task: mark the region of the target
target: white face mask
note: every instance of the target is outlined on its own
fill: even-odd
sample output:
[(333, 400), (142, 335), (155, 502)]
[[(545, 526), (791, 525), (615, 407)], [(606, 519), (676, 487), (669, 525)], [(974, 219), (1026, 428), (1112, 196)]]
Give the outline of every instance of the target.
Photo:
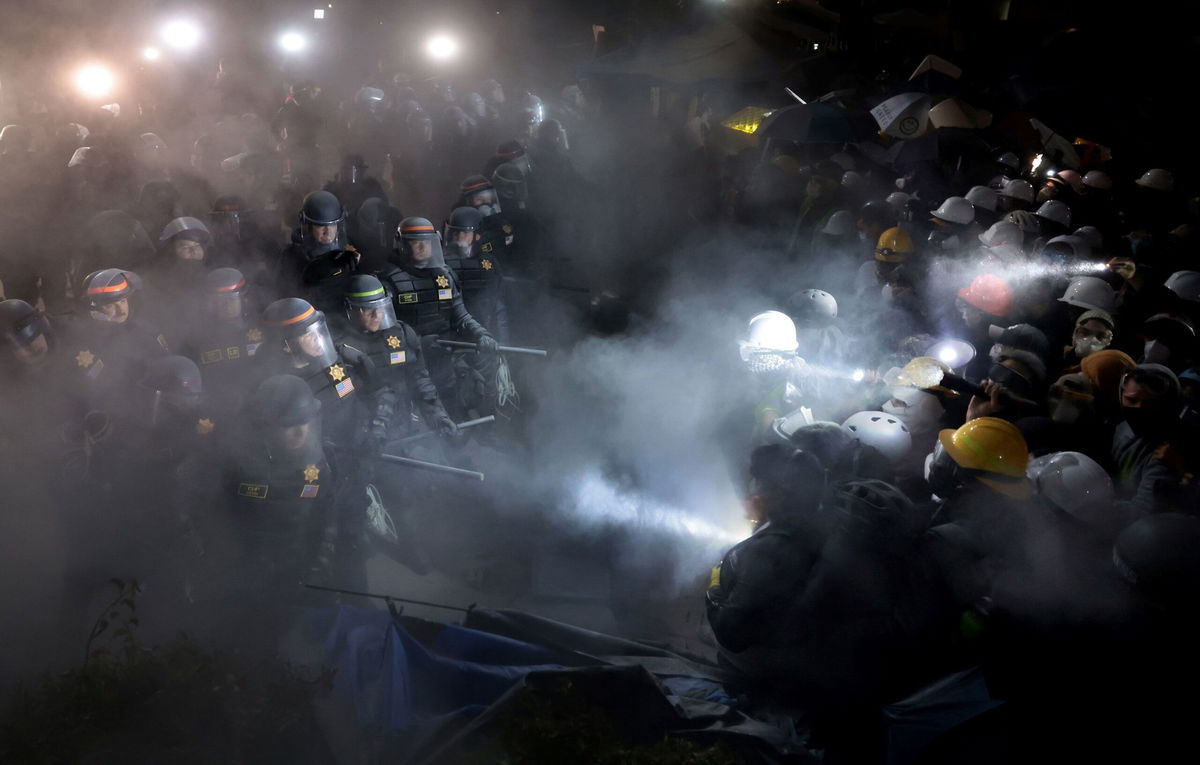
[(1081, 358), (1097, 352), (1106, 348), (1107, 344), (1098, 339), (1093, 337), (1077, 339), (1073, 344), (1074, 351), (1077, 356)]
[[(907, 387), (892, 388), (892, 398), (880, 406), (880, 410), (899, 419), (914, 433), (928, 432), (936, 428), (944, 411), (937, 396), (915, 388)], [(903, 404), (896, 404), (897, 400)]]
[(1152, 363), (1163, 364), (1170, 358), (1171, 352), (1167, 346), (1159, 341), (1155, 340), (1150, 340), (1145, 343), (1142, 363)]

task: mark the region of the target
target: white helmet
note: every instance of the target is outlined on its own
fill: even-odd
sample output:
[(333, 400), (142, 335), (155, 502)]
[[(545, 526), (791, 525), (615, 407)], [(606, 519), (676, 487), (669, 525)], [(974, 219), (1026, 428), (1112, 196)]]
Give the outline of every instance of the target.
[(1054, 222), (1066, 227), (1070, 227), (1071, 213), (1069, 206), (1058, 200), (1052, 199), (1043, 203), (1035, 212), (1037, 216)]
[(1200, 272), (1188, 270), (1174, 272), (1166, 281), (1165, 286), (1185, 301), (1200, 302)]
[(1111, 190), (1112, 186), (1112, 181), (1109, 175), (1103, 171), (1093, 170), (1083, 174), (1082, 182), (1085, 187), (1101, 190)]
[(1063, 511), (1088, 524), (1106, 523), (1112, 516), (1114, 508), (1114, 494), (1112, 480), (1108, 473), (1091, 458), (1081, 453), (1066, 451), (1046, 455), (1030, 460), (1027, 466), (1026, 474), (1038, 494)]
[(1013, 152), (1006, 152), (997, 157), (997, 163), (1005, 166), (1015, 171), (1020, 168), (1020, 158)]
[(1035, 200), (1035, 193), (1032, 185), (1027, 181), (1023, 179), (1011, 179), (1007, 181), (999, 192), (999, 195), (1017, 199), (1030, 203)]
[(1110, 313), (1114, 312), (1116, 305), (1116, 293), (1109, 284), (1102, 279), (1092, 276), (1082, 276), (1072, 279), (1063, 294), (1057, 301), (1090, 310), (1099, 309)]
[(1075, 230), (1073, 236), (1084, 240), (1092, 250), (1103, 250), (1103, 236), (1100, 230), (1094, 226), (1086, 225), (1088, 226), (1082, 226)]
[(978, 208), (982, 208), (992, 212), (996, 211), (998, 203), (998, 195), (994, 190), (986, 186), (974, 186), (966, 193), (965, 198), (973, 205)]
[(995, 223), (978, 236), (979, 240), (987, 247), (992, 248), (1006, 245), (1020, 249), (1023, 245), (1024, 235), (1019, 226), (1007, 220), (1002, 220)]
[(1075, 193), (1080, 194), (1084, 192), (1084, 185), (1082, 179), (1076, 170), (1069, 169), (1062, 169), (1052, 174), (1050, 177), (1071, 187)]
[(1171, 192), (1174, 188), (1174, 179), (1172, 174), (1168, 171), (1163, 169), (1156, 168), (1146, 171), (1135, 183), (1139, 186), (1165, 192)]
[(965, 197), (952, 196), (947, 198), (938, 209), (931, 213), (934, 217), (947, 222), (962, 225), (967, 225), (973, 222), (975, 217), (975, 208)]
[(890, 193), (885, 199), (885, 202), (892, 207), (896, 213), (900, 213), (904, 211), (906, 203), (912, 198), (909, 194), (899, 191)]
[(912, 445), (912, 438), (907, 426), (898, 417), (879, 411), (862, 411), (851, 415), (841, 426), (864, 445), (875, 448), (890, 462), (894, 464), (908, 453)]
[(826, 222), (820, 233), (829, 235), (844, 236), (848, 236), (855, 233), (856, 229), (856, 223), (849, 210), (838, 210), (829, 217)]
[(789, 302), (793, 315), (802, 320), (813, 319), (822, 319), (829, 320), (837, 317), (838, 305), (834, 296), (827, 292), (819, 289), (806, 289), (795, 294)]
[(1091, 248), (1087, 241), (1080, 237), (1073, 235), (1063, 235), (1054, 237), (1045, 242), (1043, 246), (1043, 252), (1052, 245), (1063, 245), (1070, 249), (1072, 257), (1081, 260), (1086, 260), (1091, 257)]
[(747, 361), (755, 353), (773, 353), (784, 354), (796, 352), (798, 345), (795, 326), (792, 319), (782, 312), (771, 310), (757, 314), (750, 320), (747, 340), (739, 342), (742, 359)]

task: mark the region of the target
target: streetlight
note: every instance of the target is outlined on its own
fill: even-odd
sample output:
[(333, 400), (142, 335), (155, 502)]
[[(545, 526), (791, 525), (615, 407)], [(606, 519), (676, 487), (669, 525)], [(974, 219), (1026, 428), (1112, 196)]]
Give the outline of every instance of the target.
[(115, 85), (115, 77), (112, 71), (106, 67), (98, 64), (88, 64), (77, 70), (74, 80), (76, 87), (84, 97), (99, 99), (110, 95)]
[(305, 37), (299, 33), (294, 31), (289, 31), (284, 33), (279, 37), (278, 42), (281, 49), (288, 53), (296, 53), (304, 50), (307, 46), (307, 41)]
[(440, 61), (446, 61), (456, 57), (460, 50), (459, 42), (454, 38), (444, 34), (437, 34), (428, 39), (425, 46), (426, 53), (435, 60)]
[(198, 45), (202, 36), (202, 32), (199, 26), (187, 19), (177, 19), (166, 23), (162, 28), (161, 35), (167, 45), (179, 51), (190, 51)]

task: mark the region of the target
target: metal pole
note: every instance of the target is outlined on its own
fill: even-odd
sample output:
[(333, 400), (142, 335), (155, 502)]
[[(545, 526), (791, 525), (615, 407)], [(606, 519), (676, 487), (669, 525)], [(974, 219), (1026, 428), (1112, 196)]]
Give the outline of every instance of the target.
[(484, 481), (485, 476), (483, 473), (410, 458), (387, 454), (380, 454), (379, 458), (384, 461), (420, 469)]
[[(548, 352), (543, 349), (508, 346), (498, 346), (499, 352), (539, 356), (544, 357), (548, 356)], [(440, 339), (435, 342), (443, 347), (476, 350), (479, 344), (470, 342), (443, 340)]]

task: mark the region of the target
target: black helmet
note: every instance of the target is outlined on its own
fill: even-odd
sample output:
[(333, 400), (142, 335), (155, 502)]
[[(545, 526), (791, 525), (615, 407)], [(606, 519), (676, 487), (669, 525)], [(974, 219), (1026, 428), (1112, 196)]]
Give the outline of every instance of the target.
[(445, 231), (447, 241), (451, 232), (472, 232), (478, 230), (483, 220), (482, 214), (474, 207), (463, 206), (454, 208), (446, 222)]
[(912, 538), (921, 531), (921, 521), (913, 503), (902, 491), (887, 482), (873, 479), (862, 479), (845, 482), (838, 487), (834, 506), (851, 521), (856, 529), (878, 537), (901, 538)]
[(344, 218), (345, 212), (340, 202), (334, 194), (323, 190), (319, 190), (310, 193), (304, 197), (300, 214), (301, 223), (324, 226), (340, 224)]
[(132, 272), (114, 268), (110, 268), (94, 272), (85, 277), (83, 287), (87, 302), (93, 307), (114, 303), (127, 298), (140, 288), (142, 279)]
[(242, 317), (244, 310), (244, 302), (243, 298), (246, 288), (245, 276), (239, 270), (229, 267), (221, 267), (208, 272), (204, 278), (204, 290), (210, 301), (209, 304), (219, 319), (236, 319)]
[(48, 333), (50, 328), (47, 318), (24, 300), (8, 299), (0, 302), (0, 330), (13, 346), (27, 347), (39, 337)]
[(526, 174), (518, 164), (513, 162), (505, 162), (497, 167), (492, 176), (492, 181), (499, 197), (506, 202), (512, 201), (516, 207), (521, 207), (528, 199), (528, 188), (526, 180)]
[(226, 234), (236, 240), (241, 240), (241, 215), (247, 212), (247, 206), (245, 201), (242, 197), (235, 195), (225, 195), (216, 199), (209, 217), (217, 236)]
[(1200, 519), (1180, 513), (1157, 513), (1136, 521), (1123, 530), (1116, 540), (1113, 552), (1113, 561), (1120, 574), (1150, 599), (1165, 604), (1194, 603), (1200, 584)]
[(495, 188), (490, 180), (481, 175), (467, 176), (460, 185), (460, 193), (459, 206), (469, 206), (478, 209), (485, 218), (495, 215), (501, 212)]
[[(398, 255), (404, 264), (418, 268), (444, 267), (445, 263), (442, 251), (440, 238), (436, 228), (428, 219), (417, 217), (410, 217), (402, 220), (397, 230), (395, 246)], [(427, 257), (417, 257), (414, 245), (420, 242), (428, 242), (430, 251)], [(450, 288), (448, 283), (445, 287)]]
[(149, 361), (140, 384), (145, 389), (154, 393), (158, 402), (166, 403), (179, 410), (192, 410), (199, 404), (203, 389), (200, 370), (192, 360), (182, 356), (165, 356)]
[[(375, 276), (364, 274), (356, 274), (347, 281), (343, 291), (343, 296), (347, 317), (355, 327), (368, 332), (375, 332), (389, 329), (396, 324), (394, 309), (389, 295), (380, 280)], [(368, 325), (369, 319), (379, 318), (378, 326)], [(379, 312), (377, 316), (373, 312)]]
[(211, 235), (206, 225), (198, 219), (190, 216), (183, 216), (171, 220), (164, 228), (159, 237), (159, 243), (166, 243), (176, 239), (185, 239), (207, 246), (211, 240)]
[(275, 301), (263, 311), (263, 324), (277, 333), (284, 349), (297, 361), (303, 360), (324, 367), (334, 364), (337, 359), (337, 353), (327, 327), (324, 313), (316, 310), (308, 301), (293, 297)]
[(307, 383), (295, 375), (276, 375), (266, 379), (255, 389), (248, 402), (250, 415), (254, 423), (260, 427), (277, 428), (286, 428), (304, 424), (311, 421), (320, 413), (321, 407), (320, 401), (316, 399)]
[(569, 143), (566, 131), (559, 120), (551, 118), (540, 123), (537, 128), (537, 135), (539, 146), (550, 148), (565, 152), (569, 150)]

